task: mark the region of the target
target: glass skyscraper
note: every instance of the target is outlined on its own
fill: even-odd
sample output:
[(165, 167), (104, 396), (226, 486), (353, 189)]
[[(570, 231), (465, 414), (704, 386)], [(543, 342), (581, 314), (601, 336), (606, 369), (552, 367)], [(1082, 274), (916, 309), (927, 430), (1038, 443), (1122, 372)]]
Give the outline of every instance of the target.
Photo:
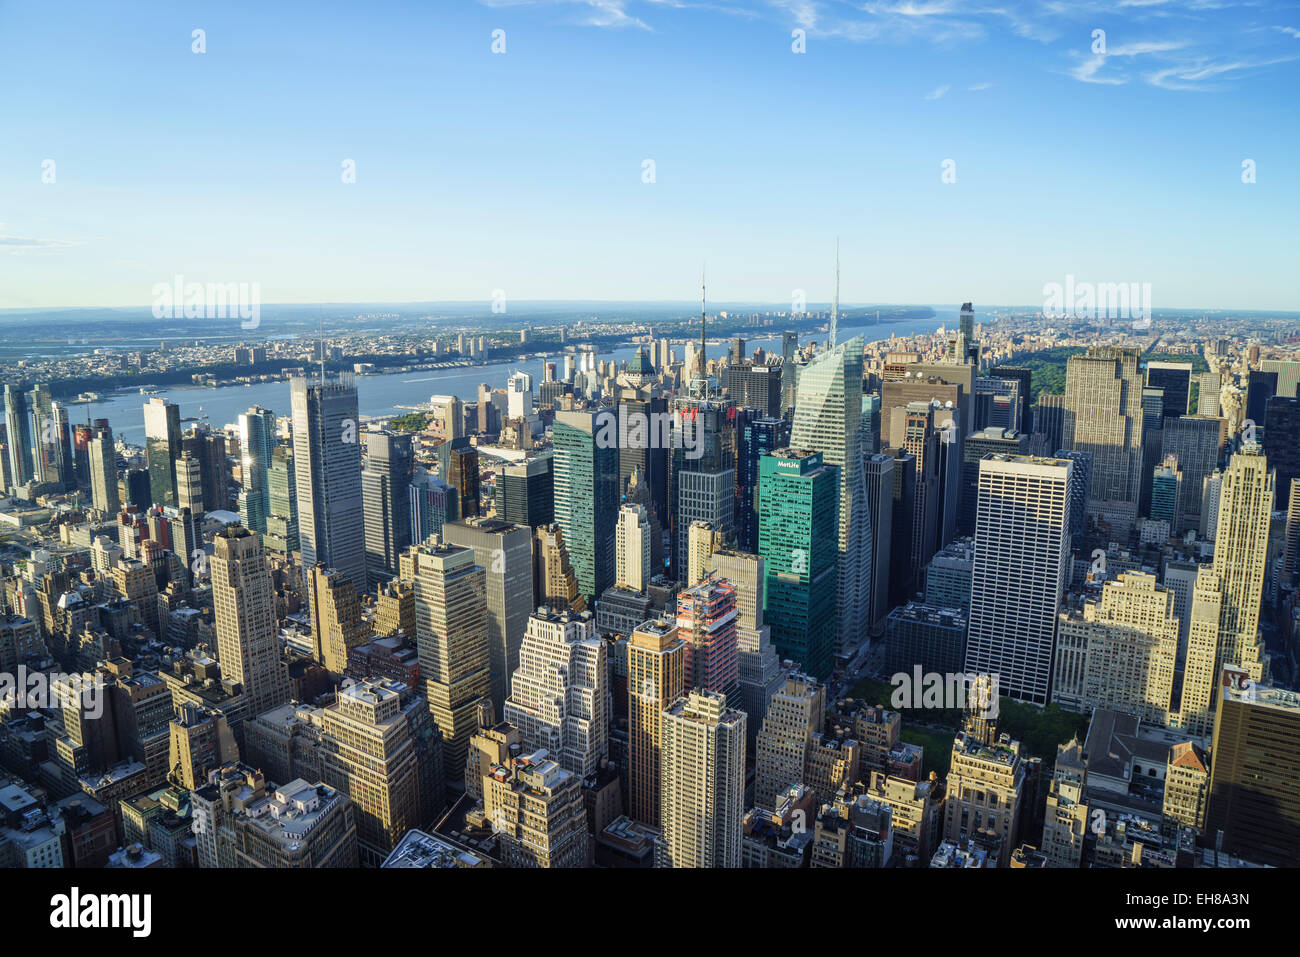
[(267, 518), (270, 511), (268, 474), (276, 441), (276, 419), (272, 411), (255, 406), (239, 416), (240, 449), (242, 488), (239, 497), (239, 510), (241, 521), (248, 528), (263, 533), (267, 532)]
[(173, 462), (180, 456), (181, 446), (179, 415), (179, 406), (163, 398), (153, 397), (144, 407), (144, 421), (146, 437), (146, 459), (153, 504), (173, 506), (178, 505)]
[(805, 672), (823, 681), (832, 673), (836, 618), (827, 612), (834, 606), (838, 552), (826, 544), (835, 540), (839, 523), (839, 468), (824, 463), (822, 453), (797, 449), (779, 449), (762, 458), (760, 469), (760, 502), (758, 550), (765, 563), (764, 588), (765, 619), (770, 628), (772, 642), (781, 658), (797, 661)]
[[(619, 505), (619, 459), (616, 412), (607, 409), (599, 411), (561, 411), (556, 413), (553, 431), (554, 510), (556, 523), (561, 527), (580, 591), (591, 602), (612, 584), (615, 570), (615, 530)], [(613, 436), (613, 441), (605, 441), (604, 436)]]
[(792, 447), (822, 452), (824, 464), (837, 466), (840, 488), (838, 516), (838, 559), (835, 604), (836, 652), (851, 655), (867, 636), (871, 574), (872, 532), (867, 508), (860, 442), (864, 338), (857, 336), (816, 356), (799, 374), (794, 417), (790, 440)]
[(344, 373), (335, 378), (310, 379), (298, 376), (290, 380), (300, 548), (303, 569), (319, 564), (343, 573), (361, 594), (367, 586), (361, 482), (361, 459), (357, 391), (351, 375)]

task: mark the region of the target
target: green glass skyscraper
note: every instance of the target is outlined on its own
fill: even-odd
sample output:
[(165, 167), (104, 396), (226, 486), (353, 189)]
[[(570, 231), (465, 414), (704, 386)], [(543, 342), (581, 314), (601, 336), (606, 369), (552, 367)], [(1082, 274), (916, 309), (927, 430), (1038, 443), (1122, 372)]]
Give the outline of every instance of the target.
[(558, 411), (553, 428), (554, 516), (563, 533), (579, 588), (590, 603), (613, 583), (615, 567), (615, 533), (619, 503), (619, 460), (617, 416), (613, 409), (598, 411)]
[(759, 523), (758, 550), (764, 561), (765, 620), (770, 627), (772, 643), (780, 656), (801, 663), (805, 672), (823, 681), (831, 675), (836, 633), (835, 603), (839, 552), (835, 546), (839, 527), (840, 480), (837, 466), (824, 464), (822, 453), (788, 448), (775, 450), (760, 460)]

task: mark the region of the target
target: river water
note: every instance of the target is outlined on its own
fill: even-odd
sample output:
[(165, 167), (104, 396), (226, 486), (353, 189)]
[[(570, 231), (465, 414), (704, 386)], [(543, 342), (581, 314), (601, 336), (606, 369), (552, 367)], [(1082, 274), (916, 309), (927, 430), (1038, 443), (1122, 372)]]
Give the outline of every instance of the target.
[[(531, 356), (523, 361), (462, 368), (356, 376), (360, 416), (382, 416), (401, 412), (400, 406), (415, 406), (435, 395), (456, 395), (463, 400), (476, 401), (480, 383), (503, 389), (509, 376), (518, 369), (533, 375), (535, 393), (544, 377), (544, 362), (555, 361), (562, 375), (562, 357), (535, 358)], [(179, 404), (183, 430), (187, 419), (205, 418), (215, 430), (236, 422), (238, 415), (255, 404), (281, 415), (290, 414), (290, 387), (287, 380), (264, 383), (211, 387), (191, 386), (162, 389), (152, 393)], [(116, 437), (137, 445), (144, 444), (143, 407), (149, 397), (136, 391), (111, 395), (98, 402), (70, 406), (70, 420), (74, 424), (107, 417)], [(956, 318), (941, 314), (932, 319), (891, 322), (841, 329), (840, 339), (863, 332), (872, 341), (933, 331), (946, 322), (950, 327)], [(761, 345), (766, 351), (780, 353), (780, 335), (746, 340), (748, 352)], [(599, 355), (600, 360), (628, 361), (635, 353), (637, 346), (625, 346)], [(710, 342), (711, 354), (720, 355), (726, 351), (725, 342)], [(801, 343), (818, 338), (818, 334), (801, 335)], [(680, 358), (682, 345), (673, 346)]]

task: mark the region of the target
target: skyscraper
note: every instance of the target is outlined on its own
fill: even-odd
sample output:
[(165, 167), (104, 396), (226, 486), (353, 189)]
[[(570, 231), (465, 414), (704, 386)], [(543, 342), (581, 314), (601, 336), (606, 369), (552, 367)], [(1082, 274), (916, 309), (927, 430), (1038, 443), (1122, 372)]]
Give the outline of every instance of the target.
[(1068, 460), (989, 454), (980, 463), (974, 563), (965, 670), (967, 674), (997, 675), (1001, 693), (1016, 699), (1044, 705), (1049, 699), (1058, 605), (1068, 580), (1070, 563), (1069, 488), (1074, 463)]
[(120, 508), (120, 499), (118, 489), (117, 458), (115, 444), (111, 430), (106, 426), (97, 430), (90, 442), (89, 450), (92, 503), (95, 508), (107, 516), (113, 515)]
[(881, 453), (876, 453), (864, 458), (864, 471), (867, 509), (873, 531), (871, 574), (869, 589), (869, 623), (873, 631), (881, 627), (892, 606), (889, 601), (894, 486), (894, 457)]
[(546, 605), (555, 610), (583, 611), (587, 606), (587, 602), (581, 594), (571, 563), (562, 530), (556, 525), (536, 527), (533, 537), (533, 595), (535, 605)]
[(1201, 506), (1205, 481), (1216, 467), (1227, 437), (1226, 421), (1220, 418), (1197, 415), (1185, 415), (1165, 421), (1161, 434), (1161, 448), (1164, 456), (1175, 456), (1183, 476), (1183, 486), (1175, 519), (1171, 524), (1171, 532), (1178, 534), (1190, 528), (1198, 528), (1202, 523)]
[(242, 523), (252, 530), (265, 534), (267, 530), (267, 518), (270, 512), (268, 475), (276, 442), (276, 419), (274, 413), (257, 405), (238, 416), (242, 488), (239, 495), (239, 511)]
[(726, 535), (735, 530), (737, 447), (737, 410), (734, 402), (711, 391), (707, 380), (697, 378), (692, 382), (690, 393), (673, 400), (671, 407), (672, 421), (668, 499), (670, 520), (672, 572), (677, 581), (685, 584), (689, 576), (689, 535), (691, 524), (697, 521), (707, 522), (713, 529)]
[(763, 558), (755, 554), (722, 548), (710, 556), (710, 568), (735, 589), (738, 688), (734, 703), (737, 708), (745, 712), (750, 720), (747, 727), (751, 745), (761, 726), (769, 701), (781, 683), (781, 663), (771, 642), (770, 629), (765, 621), (763, 599), (765, 566)]
[(1282, 511), (1288, 507), (1290, 490), (1293, 479), (1300, 477), (1300, 399), (1278, 395), (1270, 399), (1266, 406), (1265, 427), (1263, 431), (1263, 445), (1270, 464), (1276, 470), (1277, 508)]
[(1214, 372), (1206, 372), (1199, 375), (1198, 384), (1197, 414), (1214, 417), (1220, 415), (1220, 397), (1222, 382), (1221, 374)]
[(324, 783), (345, 793), (356, 808), (355, 817), (362, 861), (370, 863), (383, 859), (407, 831), (426, 822), (421, 820), (420, 770), (416, 736), (402, 708), (403, 685), (383, 678), (366, 680), (340, 688), (333, 703), (321, 712), (321, 776)]
[(1206, 820), (1206, 837), (1225, 852), (1251, 861), (1276, 867), (1300, 866), (1300, 777), (1300, 695), (1277, 688), (1258, 686), (1230, 668), (1222, 673), (1211, 755), (1210, 787)]
[(591, 613), (552, 612), (541, 608), (529, 618), (519, 653), (519, 664), (512, 676), (510, 695), (504, 704), (503, 719), (518, 728), (526, 749), (546, 749), (564, 769), (582, 779), (594, 773), (608, 756), (609, 714), (608, 662), (606, 644), (597, 633)]
[[(1058, 624), (1059, 636), (1052, 700), (1064, 701), (1068, 691), (1071, 706), (1087, 714), (1100, 708), (1135, 715), (1149, 723), (1164, 726), (1170, 718), (1180, 627), (1174, 608), (1174, 593), (1156, 585), (1155, 575), (1127, 570), (1103, 585), (1100, 599), (1062, 613)], [(1071, 646), (1081, 648), (1081, 655), (1064, 653)]]
[(628, 698), (629, 800), (631, 817), (656, 829), (661, 826), (661, 759), (663, 711), (683, 694), (685, 669), (685, 647), (672, 620), (662, 619), (646, 622), (634, 631), (628, 641)]
[(371, 626), (363, 620), (358, 596), (349, 579), (337, 572), (318, 565), (307, 571), (307, 581), (315, 659), (323, 664), (326, 670), (337, 679), (347, 670), (349, 650), (363, 643), (371, 636)]
[(1263, 644), (1259, 631), (1260, 611), (1268, 553), (1268, 536), (1274, 500), (1275, 473), (1269, 468), (1267, 458), (1258, 444), (1247, 444), (1233, 456), (1223, 475), (1213, 562), (1213, 569), (1222, 584), (1223, 598), (1216, 676), (1225, 664), (1238, 665), (1256, 682), (1264, 680)]
[(738, 656), (735, 589), (726, 581), (710, 575), (698, 584), (680, 591), (677, 596), (677, 633), (686, 644), (685, 687), (688, 691), (703, 690), (722, 693), (734, 702), (737, 696)]
[(738, 439), (739, 445), (737, 457), (735, 523), (737, 544), (742, 550), (753, 551), (757, 550), (760, 465), (763, 456), (775, 449), (789, 447), (790, 421), (783, 417), (758, 416), (750, 409), (739, 409), (738, 414)]
[(826, 688), (810, 676), (796, 672), (787, 675), (783, 685), (772, 697), (756, 740), (754, 804), (758, 807), (774, 811), (778, 798), (793, 785), (805, 783), (805, 768), (813, 734), (820, 734), (825, 721)]
[(280, 658), (275, 599), (270, 570), (258, 534), (233, 524), (217, 533), (213, 541), (214, 551), (210, 564), (217, 649), (224, 677), (243, 686), (248, 715), (258, 715), (287, 701), (290, 693), (287, 671)]
[(674, 703), (663, 712), (662, 778), (663, 850), (665, 867), (740, 867), (743, 830), (745, 777), (746, 715), (728, 708), (723, 694), (694, 691)]
[(20, 385), (6, 383), (5, 388), (5, 406), (10, 478), (11, 487), (16, 488), (25, 485), (32, 477), (32, 461), (31, 457), (32, 443), (30, 411), (28, 407), (27, 395)]
[(490, 694), (490, 658), (487, 634), (486, 571), (475, 563), (473, 549), (454, 545), (421, 545), (413, 548), (417, 650), (426, 701), (445, 739), (445, 762), (449, 780), (460, 780), (456, 772), (465, 766), (470, 737), (477, 731), (479, 701)]
[(760, 484), (759, 553), (765, 562), (765, 608), (773, 642), (780, 656), (800, 663), (807, 673), (823, 680), (831, 674), (837, 619), (826, 612), (836, 606), (837, 566), (842, 554), (826, 545), (837, 538), (838, 510), (843, 500), (838, 468), (824, 464), (822, 453), (782, 448), (763, 458)]
[(346, 575), (360, 594), (367, 588), (361, 475), (361, 455), (356, 388), (350, 375), (342, 374), (336, 379), (315, 381), (302, 377), (291, 378), (294, 457), (300, 548), (303, 568), (321, 563)]
[(1065, 432), (1061, 447), (1093, 452), (1093, 466), (1089, 513), (1119, 528), (1131, 528), (1136, 522), (1141, 485), (1142, 397), (1141, 375), (1138, 366), (1140, 355), (1137, 349), (1109, 346), (1092, 346), (1085, 354), (1072, 356), (1067, 362)]
[(1162, 415), (1166, 418), (1175, 418), (1188, 414), (1190, 410), (1190, 391), (1193, 363), (1187, 362), (1150, 361), (1146, 368), (1146, 383), (1148, 387), (1162, 389)]
[(411, 504), (409, 490), (414, 471), (410, 434), (385, 431), (373, 431), (366, 434), (366, 463), (362, 473), (362, 494), (365, 523), (365, 548), (368, 585), (374, 588), (398, 574), (398, 558), (411, 544)]
[(580, 777), (565, 769), (543, 749), (511, 760), (509, 766), (493, 765), (490, 773), (483, 778), (484, 811), (500, 841), (502, 857), (507, 867), (516, 868), (572, 868), (588, 866), (588, 833)]
[(528, 626), (530, 613), (534, 610), (532, 532), (527, 526), (490, 519), (474, 517), (444, 524), (443, 537), (446, 542), (473, 549), (475, 562), (484, 570), (488, 641), (491, 678), (490, 693), (496, 714), (500, 714), (509, 690), (510, 678), (519, 666), (520, 649)]
[[(821, 452), (824, 463), (838, 468), (839, 496), (835, 603), (836, 615), (832, 632), (838, 654), (852, 654), (867, 635), (871, 573), (872, 537), (863, 479), (860, 436), (863, 336), (857, 336), (815, 357), (800, 373), (790, 446)], [(804, 660), (804, 669), (821, 678), (830, 671), (818, 672), (816, 663)], [(772, 628), (776, 639), (776, 622)]]
[(645, 592), (654, 572), (651, 562), (651, 540), (649, 519), (645, 507), (638, 505), (625, 505), (620, 508), (616, 528), (616, 564), (615, 585), (638, 592)]
[(617, 418), (613, 410), (557, 412), (553, 429), (554, 500), (556, 524), (563, 530), (565, 542), (581, 592), (589, 603), (612, 583), (615, 570), (615, 527), (619, 502)]
[(161, 397), (153, 397), (144, 406), (144, 421), (146, 440), (146, 460), (149, 474), (152, 504), (176, 506), (177, 502), (173, 461), (179, 456), (181, 444), (179, 417), (179, 406)]
[(273, 453), (267, 477), (269, 510), (267, 521), (267, 534), (264, 540), (267, 547), (282, 554), (297, 551), (299, 547), (298, 526), (294, 461), (292, 446), (278, 445)]
[(508, 522), (531, 526), (549, 524), (554, 521), (554, 500), (552, 466), (552, 453), (547, 451), (518, 462), (506, 463), (497, 470), (496, 501), (495, 506), (498, 518)]

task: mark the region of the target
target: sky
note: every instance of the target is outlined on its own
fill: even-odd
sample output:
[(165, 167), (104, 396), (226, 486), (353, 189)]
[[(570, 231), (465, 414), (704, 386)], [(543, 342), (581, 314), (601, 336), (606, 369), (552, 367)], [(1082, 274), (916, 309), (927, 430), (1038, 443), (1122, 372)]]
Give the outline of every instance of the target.
[(0, 308), (149, 305), (158, 282), (257, 282), (263, 303), (545, 299), (694, 300), (705, 267), (711, 299), (789, 303), (800, 289), (811, 303), (830, 299), (838, 241), (843, 303), (1041, 304), (1048, 282), (1150, 282), (1153, 308), (1290, 309), (1300, 228), (1300, 7), (1293, 2), (994, 0), (462, 0), (280, 3), (0, 2)]

